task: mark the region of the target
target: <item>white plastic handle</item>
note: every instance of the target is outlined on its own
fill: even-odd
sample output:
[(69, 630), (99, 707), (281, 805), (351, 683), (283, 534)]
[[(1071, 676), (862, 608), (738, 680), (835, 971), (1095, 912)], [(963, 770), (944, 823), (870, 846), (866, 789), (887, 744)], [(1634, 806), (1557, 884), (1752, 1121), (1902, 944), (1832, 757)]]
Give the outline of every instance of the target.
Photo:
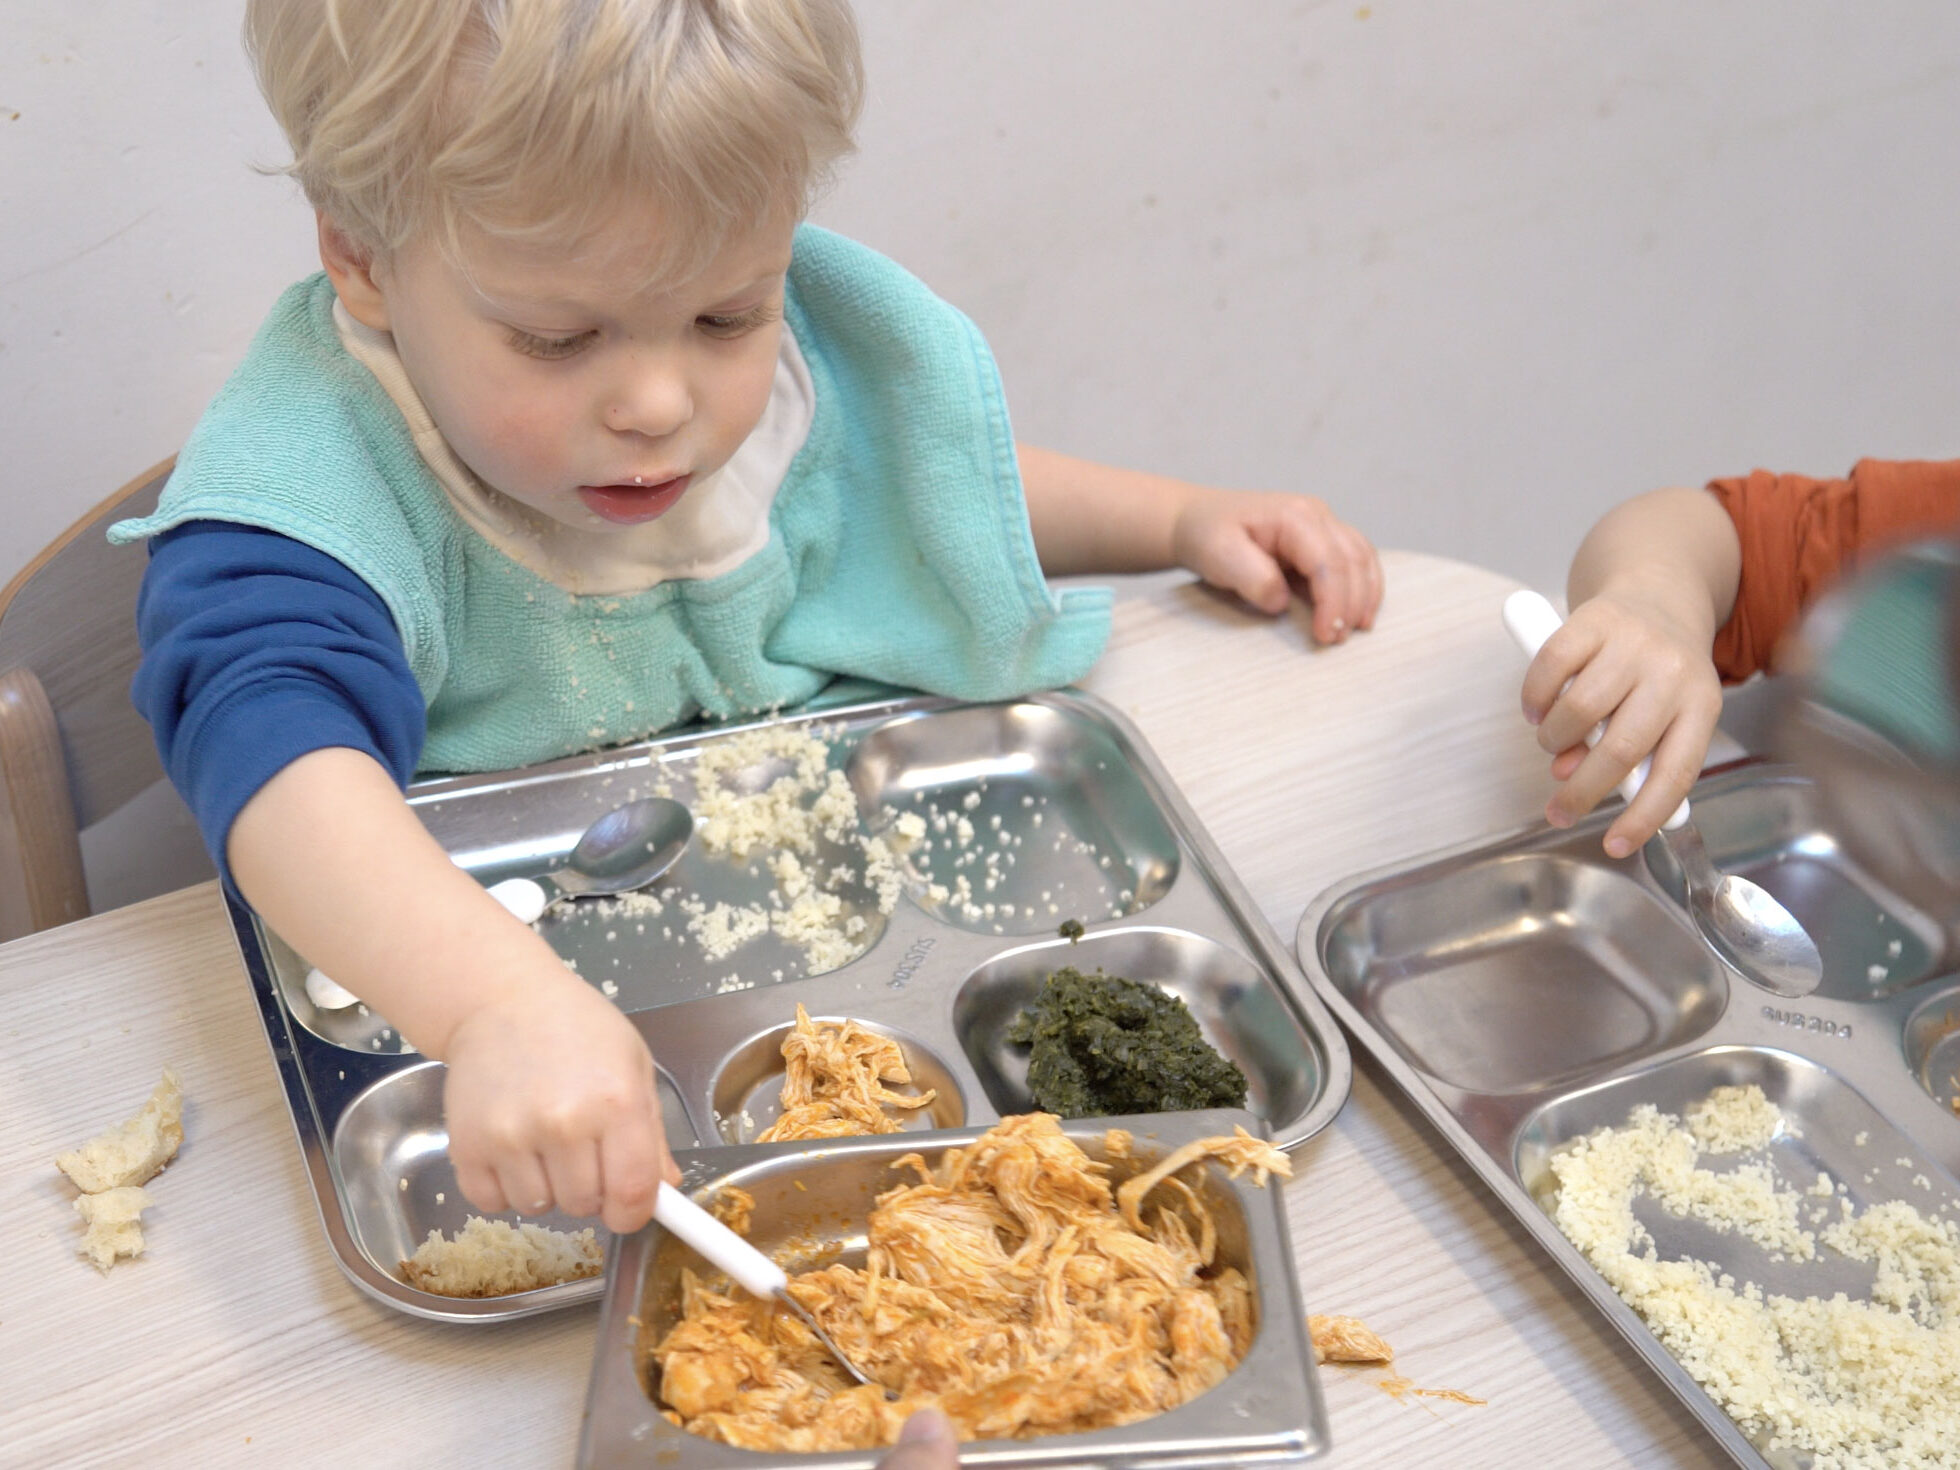
[(682, 1192), (663, 1182), (658, 1188), (653, 1219), (715, 1265), (723, 1269), (749, 1292), (761, 1298), (772, 1298), (787, 1287), (787, 1274), (766, 1256)]
[[(1505, 628), (1528, 658), (1535, 658), (1540, 648), (1564, 622), (1549, 600), (1532, 589), (1521, 589), (1509, 595), (1503, 605), (1502, 616)], [(1651, 773), (1650, 757), (1642, 760), (1620, 783), (1619, 790), (1624, 800), (1631, 802)], [(1690, 812), (1689, 802), (1685, 798), (1662, 826), (1662, 830), (1675, 830), (1688, 821)], [(1586, 737), (1587, 746), (1595, 746), (1604, 733), (1606, 726), (1603, 720)]]
[(489, 886), (487, 892), (523, 923), (531, 924), (541, 916), (550, 900), (542, 886), (529, 878), (510, 878)]

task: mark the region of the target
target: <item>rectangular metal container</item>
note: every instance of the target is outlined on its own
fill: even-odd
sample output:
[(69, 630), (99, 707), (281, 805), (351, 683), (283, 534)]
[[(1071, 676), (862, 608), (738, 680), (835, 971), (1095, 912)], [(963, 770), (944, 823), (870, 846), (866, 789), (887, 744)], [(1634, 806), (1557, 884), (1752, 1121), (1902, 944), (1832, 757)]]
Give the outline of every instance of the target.
[[(1106, 704), (1071, 690), (978, 706), (924, 696), (887, 698), (764, 722), (689, 732), (521, 771), (418, 783), (409, 800), (454, 859), (486, 884), (555, 867), (596, 816), (661, 788), (688, 802), (698, 759), (720, 741), (774, 724), (822, 729), (870, 827), (937, 807), (965, 817), (983, 843), (1015, 855), (969, 910), (934, 893), (955, 883), (960, 853), (942, 841), (921, 858), (888, 916), (862, 884), (840, 890), (846, 911), (864, 919), (867, 948), (843, 967), (812, 975), (802, 952), (768, 933), (718, 961), (686, 936), (680, 901), (754, 903), (771, 885), (766, 871), (693, 847), (651, 892), (668, 906), (657, 918), (590, 900), (556, 906), (536, 926), (564, 958), (633, 1017), (654, 1050), (667, 1137), (675, 1150), (748, 1142), (771, 1115), (782, 1066), (778, 1047), (800, 1001), (814, 1018), (852, 1018), (898, 1037), (916, 1076), (940, 1095), (916, 1125), (960, 1129), (1028, 1109), (1024, 1055), (1005, 1040), (1007, 1026), (1052, 969), (1068, 964), (1159, 984), (1185, 999), (1209, 1041), (1247, 1073), (1250, 1107), (1282, 1148), (1295, 1147), (1333, 1118), (1350, 1088), (1350, 1060), (1339, 1030), (1134, 728)], [(454, 1183), (441, 1104), (443, 1067), (415, 1054), (385, 1020), (362, 1007), (324, 1012), (307, 999), (304, 961), (241, 905), (231, 912), (333, 1254), (358, 1287), (401, 1311), (448, 1321), (492, 1321), (595, 1299), (598, 1278), (482, 1301), (448, 1298), (410, 1288), (397, 1269), (431, 1230), (457, 1231), (472, 1212)], [(1074, 943), (1056, 932), (1071, 917), (1085, 926)], [(577, 1222), (547, 1214), (538, 1221), (565, 1230)]]
[[(1672, 1114), (1717, 1086), (1755, 1082), (1800, 1130), (1769, 1145), (1769, 1164), (1797, 1190), (1828, 1169), (1855, 1208), (1894, 1198), (1950, 1220), (1960, 1211), (1960, 980), (1952, 918), (1924, 914), (1851, 863), (1822, 822), (1810, 783), (1792, 768), (1754, 763), (1707, 777), (1692, 792), (1694, 815), (1717, 867), (1755, 880), (1789, 908), (1818, 943), (1826, 970), (1820, 990), (1796, 1002), (1766, 993), (1727, 968), (1701, 939), (1682, 905), (1680, 874), (1663, 842), (1614, 863), (1600, 847), (1612, 810), (1562, 832), (1541, 826), (1357, 877), (1320, 895), (1301, 919), (1296, 947), (1312, 986), (1495, 1193), (1742, 1465), (1798, 1465), (1782, 1451), (1766, 1458), (1559, 1230), (1543, 1204), (1554, 1186), (1546, 1161), (1563, 1146), (1650, 1103)], [(1777, 1259), (1745, 1240), (1644, 1207), (1638, 1212), (1664, 1259), (1692, 1254), (1768, 1291), (1869, 1297), (1872, 1269), (1834, 1260), (1829, 1271)]]
[[(1234, 1180), (1213, 1163), (1181, 1172), (1213, 1214), (1219, 1230), (1218, 1262), (1246, 1273), (1257, 1304), (1258, 1328), (1246, 1355), (1223, 1383), (1177, 1408), (1130, 1425), (1038, 1439), (972, 1442), (961, 1447), (962, 1466), (1080, 1467), (1085, 1470), (1200, 1470), (1301, 1463), (1327, 1448), (1326, 1424), (1277, 1178), (1260, 1188), (1249, 1172)], [(675, 1320), (682, 1267), (708, 1277), (719, 1274), (656, 1225), (614, 1242), (578, 1462), (591, 1470), (653, 1465), (683, 1470), (743, 1470), (756, 1466), (871, 1470), (882, 1450), (805, 1455), (744, 1450), (693, 1435), (667, 1421), (656, 1403), (658, 1371), (648, 1355)], [(864, 1221), (877, 1195), (904, 1179), (890, 1170), (895, 1158), (920, 1149), (934, 1163), (940, 1147), (966, 1145), (985, 1130), (969, 1128), (925, 1137), (907, 1134), (826, 1142), (699, 1149), (683, 1157), (684, 1187), (705, 1205), (725, 1186), (739, 1186), (756, 1197), (752, 1242), (794, 1274), (802, 1262), (862, 1266), (865, 1256)], [(1093, 1158), (1104, 1158), (1104, 1131), (1118, 1125), (1135, 1133), (1134, 1157), (1112, 1165), (1111, 1181), (1118, 1183), (1182, 1144), (1258, 1123), (1235, 1109), (1069, 1123), (1064, 1131)]]

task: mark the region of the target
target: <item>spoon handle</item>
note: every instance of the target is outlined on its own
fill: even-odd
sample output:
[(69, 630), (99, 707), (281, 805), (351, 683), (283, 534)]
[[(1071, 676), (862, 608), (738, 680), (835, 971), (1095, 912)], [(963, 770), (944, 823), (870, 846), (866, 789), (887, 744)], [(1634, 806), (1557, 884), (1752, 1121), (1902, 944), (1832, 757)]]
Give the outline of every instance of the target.
[(770, 1299), (787, 1286), (788, 1276), (778, 1265), (681, 1191), (663, 1182), (658, 1189), (653, 1215), (655, 1220), (759, 1298)]
[[(1543, 644), (1562, 624), (1562, 618), (1548, 599), (1532, 589), (1521, 589), (1509, 595), (1504, 603), (1502, 615), (1506, 629), (1528, 658), (1534, 658)], [(1643, 759), (1618, 785), (1622, 797), (1629, 803), (1645, 783), (1651, 771), (1651, 756)], [(1663, 832), (1676, 830), (1689, 820), (1690, 804), (1685, 798), (1660, 828)], [(1605, 732), (1607, 722), (1601, 721), (1587, 734), (1586, 743), (1589, 747), (1596, 745)]]

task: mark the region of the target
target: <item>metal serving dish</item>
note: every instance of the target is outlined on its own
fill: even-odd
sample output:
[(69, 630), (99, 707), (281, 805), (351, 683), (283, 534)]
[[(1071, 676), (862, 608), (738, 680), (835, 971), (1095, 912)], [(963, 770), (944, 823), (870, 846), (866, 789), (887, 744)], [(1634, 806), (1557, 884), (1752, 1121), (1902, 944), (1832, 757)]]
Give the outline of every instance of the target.
[[(962, 1447), (961, 1465), (1187, 1470), (1300, 1463), (1326, 1450), (1326, 1422), (1277, 1179), (1258, 1187), (1249, 1172), (1234, 1180), (1210, 1163), (1182, 1174), (1213, 1214), (1218, 1230), (1217, 1262), (1245, 1272), (1256, 1298), (1257, 1332), (1245, 1357), (1222, 1384), (1171, 1411), (1129, 1425), (1065, 1436), (973, 1442)], [(807, 1466), (870, 1470), (883, 1450), (794, 1455), (738, 1449), (690, 1434), (667, 1421), (657, 1403), (658, 1369), (648, 1356), (676, 1318), (682, 1267), (711, 1278), (719, 1274), (658, 1226), (615, 1241), (577, 1463), (596, 1470), (653, 1464), (683, 1470)], [(922, 1148), (921, 1138), (908, 1134), (826, 1142), (701, 1149), (683, 1157), (684, 1187), (705, 1205), (725, 1186), (739, 1186), (755, 1197), (753, 1243), (790, 1271), (837, 1261), (862, 1266), (866, 1255), (865, 1219), (878, 1194), (899, 1182), (890, 1169), (895, 1158)], [(1068, 1123), (1065, 1131), (1092, 1157), (1103, 1159), (1105, 1129), (1118, 1125), (1135, 1133), (1134, 1158), (1114, 1164), (1110, 1179), (1117, 1183), (1185, 1142), (1259, 1124), (1235, 1109)], [(934, 1134), (923, 1151), (969, 1143), (984, 1129)]]
[[(664, 913), (588, 900), (550, 910), (537, 926), (564, 958), (635, 1018), (657, 1058), (666, 1135), (675, 1150), (748, 1141), (770, 1117), (781, 1065), (777, 1047), (800, 1001), (814, 1017), (854, 1018), (899, 1037), (917, 1077), (941, 1095), (917, 1126), (967, 1128), (1028, 1107), (1024, 1062), (1002, 1033), (1049, 971), (1067, 963), (1164, 985), (1184, 997), (1211, 1043), (1246, 1070), (1252, 1107), (1281, 1148), (1295, 1147), (1334, 1117), (1350, 1088), (1350, 1060), (1338, 1029), (1133, 727), (1092, 696), (1064, 691), (979, 706), (924, 696), (880, 699), (769, 722), (711, 728), (510, 773), (418, 783), (409, 800), (454, 859), (486, 884), (555, 866), (597, 815), (654, 790), (691, 800), (697, 759), (716, 743), (775, 723), (821, 730), (873, 830), (905, 811), (955, 813), (972, 824), (980, 847), (1005, 854), (967, 907), (936, 895), (981, 866), (943, 839), (920, 851), (889, 916), (862, 883), (840, 887), (845, 913), (863, 917), (868, 948), (844, 966), (813, 976), (803, 952), (768, 933), (718, 960), (687, 935), (680, 903), (755, 903), (771, 886), (765, 868), (711, 855), (700, 840), (650, 892)], [(233, 918), (332, 1250), (352, 1281), (391, 1306), (438, 1320), (492, 1321), (597, 1298), (598, 1278), (484, 1301), (443, 1298), (406, 1285), (397, 1266), (431, 1230), (457, 1231), (472, 1212), (453, 1181), (441, 1108), (442, 1067), (415, 1054), (383, 1018), (360, 1008), (322, 1012), (305, 995), (305, 962), (236, 902)], [(1085, 926), (1077, 943), (1057, 937), (1068, 918)], [(567, 1230), (578, 1222), (546, 1214), (538, 1222)]]
[[(1727, 968), (1699, 938), (1680, 901), (1680, 875), (1661, 842), (1616, 863), (1600, 847), (1611, 810), (1563, 832), (1541, 826), (1361, 876), (1318, 896), (1301, 920), (1296, 947), (1313, 987), (1485, 1181), (1742, 1465), (1783, 1467), (1801, 1462), (1761, 1453), (1564, 1236), (1541, 1204), (1553, 1187), (1546, 1161), (1564, 1145), (1603, 1126), (1620, 1126), (1641, 1102), (1674, 1113), (1719, 1085), (1755, 1082), (1800, 1130), (1769, 1145), (1770, 1165), (1798, 1190), (1827, 1169), (1854, 1207), (1901, 1198), (1928, 1216), (1960, 1214), (1960, 1119), (1952, 1108), (1960, 1083), (1960, 952), (1950, 925), (1890, 893), (1846, 858), (1821, 820), (1811, 784), (1792, 768), (1754, 763), (1707, 777), (1693, 791), (1694, 813), (1716, 865), (1759, 882), (1796, 915), (1820, 946), (1826, 975), (1817, 993), (1795, 1002), (1766, 993)], [(1642, 1206), (1638, 1212), (1665, 1259), (1691, 1254), (1767, 1291), (1869, 1297), (1871, 1266), (1781, 1262), (1746, 1240)]]

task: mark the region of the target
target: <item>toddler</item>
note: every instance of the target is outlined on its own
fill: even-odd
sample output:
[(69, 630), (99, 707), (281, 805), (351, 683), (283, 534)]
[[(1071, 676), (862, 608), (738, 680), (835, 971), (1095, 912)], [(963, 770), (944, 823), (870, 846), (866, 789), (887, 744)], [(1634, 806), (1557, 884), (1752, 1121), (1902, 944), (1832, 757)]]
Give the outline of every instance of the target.
[[(1864, 461), (1842, 480), (1764, 473), (1711, 482), (1705, 491), (1677, 488), (1650, 492), (1615, 507), (1592, 528), (1576, 553), (1567, 582), (1571, 617), (1543, 646), (1524, 676), (1522, 702), (1560, 785), (1547, 806), (1547, 820), (1562, 828), (1589, 811), (1649, 753), (1654, 759), (1648, 781), (1604, 833), (1604, 850), (1618, 859), (1652, 836), (1696, 781), (1722, 709), (1721, 686), (1775, 668), (1779, 646), (1817, 594), (1860, 561), (1909, 539), (1960, 529), (1960, 462)], [(1584, 737), (1603, 718), (1606, 734), (1589, 752)]]
[(1228, 492), (1015, 447), (991, 354), (970, 322), (885, 258), (801, 221), (813, 191), (848, 150), (861, 90), (856, 28), (843, 0), (249, 0), (246, 40), (316, 217), (323, 272), (288, 289), (187, 443), (156, 514), (111, 534), (150, 542), (135, 696), (228, 881), (288, 941), (447, 1067), (445, 1110), (459, 1188), (478, 1209), (598, 1215), (615, 1232), (645, 1224), (658, 1180), (677, 1176), (661, 1135), (650, 1054), (627, 1019), (445, 857), (402, 798), (415, 772), (501, 770), (644, 737), (682, 721), (796, 705), (842, 675), (984, 700), (1070, 682), (1090, 668), (1108, 635), (1107, 591), (1050, 592), (1047, 574), (1181, 565), (1275, 613), (1304, 580), (1322, 643), (1371, 625), (1382, 590), (1370, 544), (1309, 496)]

